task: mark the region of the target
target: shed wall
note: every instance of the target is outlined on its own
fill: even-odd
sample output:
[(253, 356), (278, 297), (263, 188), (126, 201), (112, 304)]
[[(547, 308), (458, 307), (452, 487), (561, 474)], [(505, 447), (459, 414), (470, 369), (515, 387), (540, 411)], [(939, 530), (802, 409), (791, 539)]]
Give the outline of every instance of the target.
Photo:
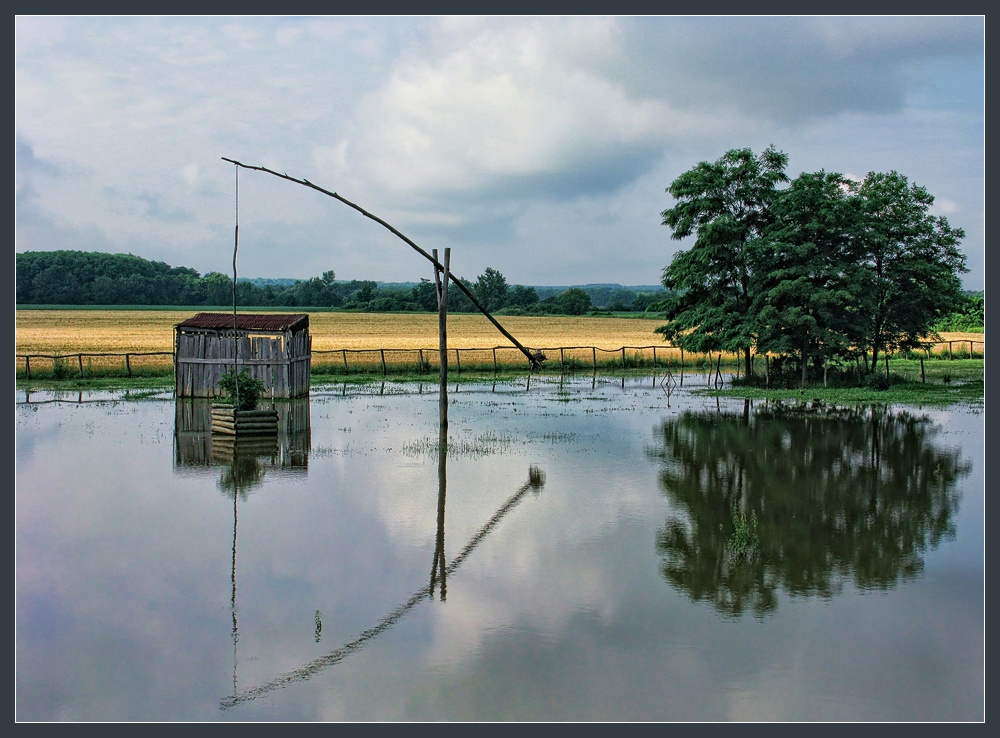
[(283, 398), (304, 396), (309, 394), (311, 359), (311, 338), (306, 330), (278, 335), (240, 335), (235, 345), (232, 335), (209, 331), (178, 331), (176, 336), (175, 387), (177, 397), (215, 397), (221, 393), (218, 385), (220, 378), (238, 364), (240, 370), (246, 369), (252, 376), (263, 381), (266, 395)]

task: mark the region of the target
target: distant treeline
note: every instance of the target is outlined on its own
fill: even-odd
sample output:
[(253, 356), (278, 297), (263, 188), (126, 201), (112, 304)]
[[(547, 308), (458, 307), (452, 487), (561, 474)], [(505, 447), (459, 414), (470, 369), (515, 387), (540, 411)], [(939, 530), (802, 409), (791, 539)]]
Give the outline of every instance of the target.
[[(16, 253), (16, 303), (23, 305), (148, 305), (222, 306), (233, 304), (232, 277), (215, 271), (202, 276), (196, 270), (148, 260), (133, 255), (67, 251)], [(437, 311), (435, 285), (427, 279), (412, 285), (388, 285), (366, 280), (336, 281), (333, 270), (307, 280), (237, 279), (236, 302), (241, 307), (265, 307), (334, 308), (370, 312), (411, 311)], [(654, 308), (671, 294), (661, 288), (628, 288), (618, 285), (591, 285), (564, 288), (509, 285), (502, 274), (488, 267), (475, 282), (462, 281), (488, 310), (502, 314), (584, 314), (596, 312), (643, 312)], [(448, 309), (452, 312), (473, 312), (477, 309), (463, 292), (454, 288), (449, 290)]]

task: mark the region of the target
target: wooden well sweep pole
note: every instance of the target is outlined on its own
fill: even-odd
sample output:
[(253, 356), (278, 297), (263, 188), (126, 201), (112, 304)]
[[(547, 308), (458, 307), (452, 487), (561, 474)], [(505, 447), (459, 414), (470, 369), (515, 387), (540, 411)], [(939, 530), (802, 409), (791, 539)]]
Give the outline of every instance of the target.
[(453, 274), (434, 257), (386, 222), (336, 193), (329, 191), (303, 179), (302, 180), (259, 166), (248, 165), (222, 156), (222, 159), (240, 167), (268, 173), (283, 179), (301, 184), (334, 198), (383, 226), (394, 234), (427, 259), (459, 288), (480, 312), (509, 340), (527, 357), (532, 368), (540, 368), (539, 360), (507, 331), (481, 304), (473, 293)]

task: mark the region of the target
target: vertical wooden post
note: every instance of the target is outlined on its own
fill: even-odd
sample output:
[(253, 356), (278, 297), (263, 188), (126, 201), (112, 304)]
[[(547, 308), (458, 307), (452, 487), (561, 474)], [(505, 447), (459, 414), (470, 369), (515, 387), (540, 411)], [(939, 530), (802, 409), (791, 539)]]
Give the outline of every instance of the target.
[(25, 356), (26, 362), (26, 377), (29, 381), (31, 379), (30, 366), (30, 356)]
[(765, 353), (765, 387), (769, 389), (769, 355)]
[(886, 352), (884, 356), (884, 361), (886, 373), (886, 376), (888, 379), (889, 375), (889, 361), (888, 352)]
[(125, 355), (125, 361), (128, 378), (129, 377), (133, 376), (132, 375), (130, 364), (130, 360), (129, 355), (127, 352)]
[(346, 350), (345, 348), (342, 352), (343, 362), (345, 370), (345, 375), (349, 374), (348, 373), (348, 366), (346, 356)]
[(652, 350), (653, 352), (653, 364), (654, 370), (655, 370), (657, 366), (656, 351), (656, 346), (654, 345)]
[(722, 351), (721, 350), (717, 360), (715, 378), (715, 388), (717, 389), (719, 385), (719, 381), (721, 376), (720, 372)]
[(950, 340), (948, 343), (948, 348), (949, 360), (952, 360), (953, 356), (952, 355), (952, 343)]
[(386, 365), (385, 360), (384, 349), (380, 349), (381, 364), (383, 373), (383, 376), (387, 375), (386, 374)]
[(592, 351), (593, 369), (596, 374), (597, 365), (596, 362), (596, 347), (592, 347)]
[(456, 354), (456, 364), (458, 373), (461, 373), (460, 352), (460, 348), (455, 348)]
[(84, 373), (82, 361), (82, 354), (78, 354), (78, 358), (80, 377), (82, 378), (84, 375)]
[(625, 368), (625, 363), (626, 359), (625, 354), (625, 348), (623, 345), (622, 350), (622, 365), (623, 371)]
[(560, 368), (561, 374), (564, 370), (564, 348), (560, 347)]
[(492, 350), (493, 352), (494, 371), (496, 374), (498, 370), (497, 359), (496, 350), (496, 346), (495, 348), (494, 346)]
[(419, 363), (418, 372), (422, 374), (424, 369), (424, 363), (423, 350), (419, 348)]
[[(439, 416), (441, 433), (445, 434), (448, 424), (448, 407), (447, 384), (448, 363), (447, 350), (447, 298), (450, 270), (450, 248), (445, 248), (444, 254), (443, 271), (435, 265), (434, 269), (435, 287), (438, 300), (439, 316), (439, 351), (440, 359), (439, 396)], [(437, 261), (437, 249), (432, 252), (435, 263)], [(443, 459), (445, 449), (441, 448), (438, 452)], [(422, 353), (421, 349), (421, 365), (423, 364)], [(457, 360), (459, 355), (456, 348), (456, 354)]]
[(923, 357), (920, 358), (921, 368), (921, 373), (922, 383), (926, 383), (925, 373), (924, 368), (924, 361)]
[(684, 351), (682, 347), (680, 350), (681, 363), (681, 367), (684, 368), (685, 366), (684, 355)]

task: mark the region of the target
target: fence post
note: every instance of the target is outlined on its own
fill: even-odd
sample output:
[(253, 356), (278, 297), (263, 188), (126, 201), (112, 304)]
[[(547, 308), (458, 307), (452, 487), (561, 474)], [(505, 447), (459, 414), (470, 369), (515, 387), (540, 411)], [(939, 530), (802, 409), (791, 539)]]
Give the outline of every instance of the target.
[(345, 370), (345, 376), (349, 373), (347, 360), (346, 357), (346, 349), (344, 349), (343, 351), (342, 349), (342, 354), (343, 362)]
[(564, 370), (564, 348), (560, 347), (560, 368), (561, 374)]
[(496, 348), (497, 347), (493, 347), (492, 351), (493, 353), (494, 368), (494, 372), (497, 373), (498, 369), (497, 363)]
[(924, 361), (923, 357), (920, 358), (921, 368), (921, 373), (922, 383), (926, 383), (926, 381), (924, 369)]
[(625, 348), (623, 345), (622, 350), (622, 365), (623, 371), (625, 368)]
[(382, 366), (383, 376), (387, 375), (386, 374), (386, 365), (385, 360), (384, 349), (380, 349), (381, 364)]
[(31, 377), (30, 370), (30, 356), (26, 356), (25, 358), (26, 362), (26, 377), (29, 381)]
[(419, 368), (418, 372), (423, 374), (424, 364), (423, 350), (419, 348)]
[(125, 356), (125, 361), (128, 378), (129, 377), (131, 378), (132, 374), (130, 364), (130, 358), (128, 353), (126, 353)]
[(949, 340), (948, 345), (949, 360), (952, 360), (953, 356), (952, 355), (952, 342), (950, 341)]
[(456, 353), (456, 361), (457, 373), (461, 373), (460, 350), (457, 348), (455, 349)]
[(597, 368), (596, 359), (596, 347), (592, 347), (592, 353), (593, 367), (595, 373)]
[(84, 373), (82, 361), (82, 354), (78, 354), (78, 359), (80, 375), (81, 379), (84, 375)]

